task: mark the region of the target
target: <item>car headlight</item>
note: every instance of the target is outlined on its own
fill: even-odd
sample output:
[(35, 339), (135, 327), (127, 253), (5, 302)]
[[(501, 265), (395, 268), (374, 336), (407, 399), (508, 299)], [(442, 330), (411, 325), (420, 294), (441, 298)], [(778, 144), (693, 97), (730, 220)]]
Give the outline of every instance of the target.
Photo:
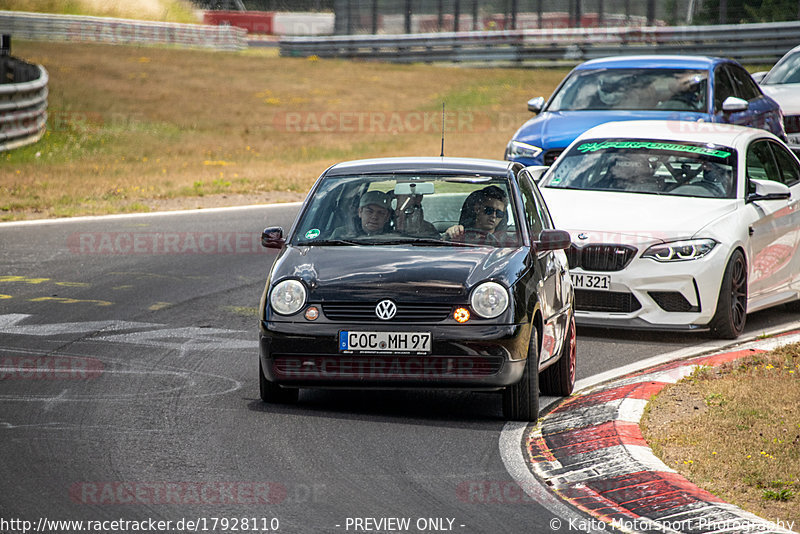
[(686, 261), (701, 258), (710, 252), (715, 246), (718, 243), (712, 239), (695, 239), (691, 240), (676, 241), (654, 245), (648, 248), (642, 255), (643, 258), (650, 258), (660, 262)]
[(512, 141), (508, 143), (506, 151), (506, 159), (510, 160), (512, 158), (534, 158), (542, 152), (542, 148), (522, 142), (512, 140)]
[(282, 315), (291, 315), (299, 311), (305, 303), (307, 294), (305, 287), (299, 280), (285, 280), (280, 282), (274, 286), (270, 294), (270, 303), (273, 309), (278, 313)]
[(489, 319), (497, 317), (507, 309), (509, 304), (509, 294), (505, 287), (495, 282), (484, 282), (475, 288), (472, 292), (470, 301), (473, 311), (481, 317)]

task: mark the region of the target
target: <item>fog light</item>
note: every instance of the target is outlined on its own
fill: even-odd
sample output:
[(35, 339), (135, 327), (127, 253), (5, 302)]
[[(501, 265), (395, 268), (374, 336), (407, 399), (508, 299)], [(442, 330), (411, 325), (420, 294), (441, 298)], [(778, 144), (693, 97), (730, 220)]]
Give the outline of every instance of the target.
[(312, 321), (318, 318), (319, 316), (319, 311), (317, 307), (313, 306), (310, 307), (305, 310), (305, 318), (308, 320)]
[(464, 323), (468, 321), (470, 317), (470, 312), (466, 308), (460, 307), (454, 311), (453, 317), (456, 321), (460, 323)]

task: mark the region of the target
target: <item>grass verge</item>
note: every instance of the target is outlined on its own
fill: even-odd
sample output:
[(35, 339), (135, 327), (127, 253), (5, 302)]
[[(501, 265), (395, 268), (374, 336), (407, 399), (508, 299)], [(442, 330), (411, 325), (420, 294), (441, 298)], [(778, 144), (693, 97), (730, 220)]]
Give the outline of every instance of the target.
[(550, 94), (566, 70), (474, 69), (424, 65), (399, 65), (278, 57), (276, 51), (252, 50), (236, 53), (160, 48), (14, 41), (12, 54), (47, 67), (50, 77), (48, 132), (40, 143), (0, 155), (0, 220), (183, 208), (186, 199), (204, 206), (221, 197), (250, 196), (261, 201), (275, 200), (269, 193), (282, 193), (284, 200), (300, 200), (320, 173), (336, 161), (368, 157), (439, 155), (442, 101), (447, 102), (446, 155), (501, 158), (506, 144), (518, 127), (531, 116), (524, 103), (533, 96)]
[(70, 15), (84, 15), (159, 21), (165, 22), (198, 23), (192, 4), (187, 0), (127, 0), (123, 2), (110, 2), (106, 0), (0, 0), (0, 10), (23, 11)]
[(716, 368), (701, 368), (688, 378), (665, 389), (650, 402), (642, 420), (642, 431), (654, 452), (665, 463), (698, 485), (725, 500), (770, 521), (781, 521), (791, 529), (800, 525), (800, 344), (792, 344), (768, 353), (762, 353)]

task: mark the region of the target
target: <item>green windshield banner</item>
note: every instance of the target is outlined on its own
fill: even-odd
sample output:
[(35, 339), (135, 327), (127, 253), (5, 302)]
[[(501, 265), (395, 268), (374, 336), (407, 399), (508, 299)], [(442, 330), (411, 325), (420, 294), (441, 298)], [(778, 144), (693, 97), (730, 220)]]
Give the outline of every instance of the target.
[(604, 141), (602, 142), (586, 143), (578, 146), (577, 150), (582, 153), (591, 152), (608, 149), (637, 149), (677, 151), (722, 158), (728, 158), (732, 153), (710, 147), (661, 142), (645, 141)]

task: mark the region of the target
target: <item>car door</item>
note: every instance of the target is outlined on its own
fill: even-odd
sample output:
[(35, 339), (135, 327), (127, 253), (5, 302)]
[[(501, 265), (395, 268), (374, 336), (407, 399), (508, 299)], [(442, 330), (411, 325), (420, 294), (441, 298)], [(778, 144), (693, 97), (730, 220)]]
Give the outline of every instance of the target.
[(730, 64), (726, 66), (733, 88), (734, 96), (748, 101), (748, 108), (743, 114), (744, 122), (738, 123), (767, 130), (780, 137), (783, 136), (782, 114), (778, 105), (771, 99), (765, 96), (747, 71), (739, 65)]
[(748, 292), (749, 300), (758, 308), (769, 303), (771, 299), (780, 298), (780, 293), (788, 290), (789, 285), (796, 277), (797, 264), (796, 251), (798, 244), (798, 202), (800, 198), (800, 170), (796, 168), (796, 161), (777, 142), (762, 138), (751, 142), (746, 153), (746, 194), (754, 192), (754, 186), (750, 180), (769, 180), (783, 183), (791, 188), (792, 198), (785, 200), (766, 200), (749, 202), (746, 207), (749, 212), (749, 263)]
[(794, 247), (792, 251), (788, 275), (791, 288), (795, 291), (800, 291), (800, 161), (784, 146), (771, 140), (770, 144), (780, 170), (782, 182), (790, 188), (791, 197), (788, 203), (789, 213), (789, 220), (788, 224), (794, 234)]
[[(568, 275), (566, 254), (561, 250), (536, 253), (532, 259), (536, 265), (535, 269), (542, 274), (542, 284), (539, 291), (544, 327), (542, 335), (542, 350), (540, 364), (557, 355), (566, 334), (569, 300), (566, 292), (570, 285), (564, 283)], [(542, 198), (531, 177), (525, 170), (519, 174), (519, 182), (527, 226), (529, 230), (531, 241), (537, 241), (542, 230), (554, 228), (552, 220)]]

